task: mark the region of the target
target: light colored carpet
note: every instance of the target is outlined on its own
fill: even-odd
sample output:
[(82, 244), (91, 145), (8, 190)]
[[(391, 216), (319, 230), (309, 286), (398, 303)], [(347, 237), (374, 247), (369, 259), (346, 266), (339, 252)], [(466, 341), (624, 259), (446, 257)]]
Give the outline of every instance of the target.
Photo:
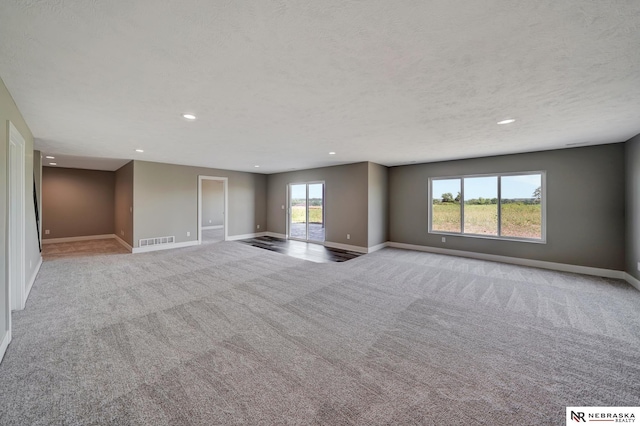
[(252, 424), (403, 424), (563, 424), (566, 405), (640, 406), (640, 292), (620, 281), (389, 248), (343, 263), (312, 263), (234, 242), (225, 243), (133, 255), (97, 256), (44, 262), (25, 310), (14, 314), (14, 338), (0, 367), (0, 424), (56, 424), (173, 425)]
[(202, 230), (202, 244), (216, 243), (224, 241), (224, 229), (222, 228), (220, 229), (216, 229)]
[(114, 238), (107, 239), (101, 239), (56, 243), (48, 243), (42, 245), (42, 255), (44, 260), (50, 260), (63, 258), (100, 255), (113, 254), (122, 254), (130, 252)]

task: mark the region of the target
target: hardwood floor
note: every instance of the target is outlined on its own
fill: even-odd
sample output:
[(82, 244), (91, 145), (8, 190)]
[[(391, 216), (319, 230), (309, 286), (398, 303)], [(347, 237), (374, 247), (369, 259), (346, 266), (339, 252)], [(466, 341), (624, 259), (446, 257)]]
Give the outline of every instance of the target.
[(318, 263), (343, 262), (353, 259), (363, 254), (356, 252), (332, 248), (317, 244), (271, 237), (258, 237), (237, 241), (242, 243), (294, 257)]

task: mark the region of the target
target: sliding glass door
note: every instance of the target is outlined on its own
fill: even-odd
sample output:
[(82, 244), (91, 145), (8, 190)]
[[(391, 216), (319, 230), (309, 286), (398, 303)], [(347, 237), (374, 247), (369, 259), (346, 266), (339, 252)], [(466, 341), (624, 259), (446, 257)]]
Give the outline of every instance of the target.
[(324, 197), (324, 182), (314, 182), (312, 183), (289, 184), (289, 216), (288, 237), (292, 239), (317, 242), (325, 242)]

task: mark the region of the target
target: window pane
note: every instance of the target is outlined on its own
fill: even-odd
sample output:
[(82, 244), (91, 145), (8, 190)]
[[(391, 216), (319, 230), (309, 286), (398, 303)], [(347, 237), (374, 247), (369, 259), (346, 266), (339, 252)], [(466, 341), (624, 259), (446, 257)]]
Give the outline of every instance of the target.
[(464, 178), (464, 234), (497, 235), (497, 176), (490, 177)]
[(529, 238), (538, 239), (542, 239), (542, 178), (540, 174), (533, 174), (529, 175), (505, 176), (501, 177), (501, 236)]
[(454, 232), (461, 233), (461, 228), (460, 194), (461, 188), (461, 179), (442, 179), (440, 180), (432, 180), (432, 231)]

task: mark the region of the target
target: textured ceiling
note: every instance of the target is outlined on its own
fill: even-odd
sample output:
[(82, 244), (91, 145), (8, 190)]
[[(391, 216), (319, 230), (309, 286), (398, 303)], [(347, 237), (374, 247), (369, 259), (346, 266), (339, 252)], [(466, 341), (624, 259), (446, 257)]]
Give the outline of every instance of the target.
[[(130, 158), (267, 173), (360, 161), (392, 165), (561, 148), (577, 143), (598, 144), (624, 141), (640, 132), (640, 0), (555, 0), (317, 1), (297, 1), (127, 0), (1, 0), (0, 5), (0, 74), (36, 138), (36, 148), (46, 153), (85, 157)], [(194, 123), (180, 117), (184, 111), (198, 115)], [(499, 127), (497, 121), (513, 117), (517, 122)]]

